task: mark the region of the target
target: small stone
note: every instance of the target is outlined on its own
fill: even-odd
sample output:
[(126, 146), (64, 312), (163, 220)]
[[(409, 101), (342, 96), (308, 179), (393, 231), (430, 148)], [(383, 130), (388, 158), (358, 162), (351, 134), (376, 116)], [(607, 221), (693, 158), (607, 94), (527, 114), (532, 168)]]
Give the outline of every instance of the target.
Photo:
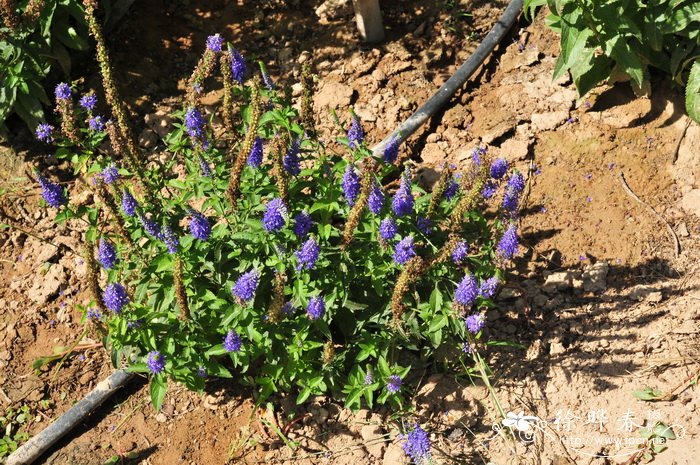
[(90, 383), (90, 382), (93, 378), (94, 374), (90, 372), (85, 372), (79, 379), (79, 383), (84, 386)]
[(558, 291), (561, 291), (569, 289), (573, 287), (573, 280), (581, 275), (574, 271), (568, 270), (570, 271), (565, 271), (552, 273), (546, 278), (542, 290), (548, 294), (552, 294)]
[(539, 113), (532, 114), (531, 119), (534, 132), (551, 130), (564, 123), (569, 117), (569, 111), (558, 111)]
[(160, 423), (164, 423), (167, 421), (167, 417), (164, 413), (160, 412), (159, 413), (155, 415), (155, 420)]
[(610, 267), (606, 261), (601, 261), (587, 267), (582, 276), (584, 292), (594, 292), (605, 291), (607, 287), (607, 275)]
[(552, 341), (550, 345), (550, 355), (557, 355), (562, 354), (566, 352), (566, 349), (560, 341)]
[(386, 443), (381, 440), (384, 439), (384, 433), (381, 427), (377, 425), (364, 425), (360, 432), (362, 438), (365, 442), (364, 446), (372, 457), (380, 458), (382, 457), (386, 446)]
[(651, 292), (647, 295), (646, 300), (647, 301), (653, 303), (658, 303), (662, 301), (663, 300), (663, 296), (661, 292), (659, 291), (655, 291), (657, 292)]
[(396, 443), (392, 443), (388, 445), (384, 455), (382, 463), (384, 465), (410, 465), (410, 459), (405, 453), (401, 445)]
[(689, 232), (687, 226), (685, 222), (683, 222), (679, 224), (677, 228), (677, 232), (678, 236), (683, 237), (689, 237)]
[(37, 304), (45, 304), (49, 299), (57, 294), (64, 283), (66, 278), (64, 269), (61, 265), (53, 264), (45, 275), (37, 274), (34, 280), (33, 285), (27, 292), (28, 297)]

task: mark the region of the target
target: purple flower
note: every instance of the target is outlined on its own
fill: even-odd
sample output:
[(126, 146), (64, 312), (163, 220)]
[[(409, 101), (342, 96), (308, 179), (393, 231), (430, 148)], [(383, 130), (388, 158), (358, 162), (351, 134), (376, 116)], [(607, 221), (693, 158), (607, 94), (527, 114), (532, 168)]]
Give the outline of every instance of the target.
[(431, 458), (430, 443), (427, 432), (421, 428), (417, 423), (413, 428), (414, 429), (401, 437), (404, 440), (403, 449), (407, 456), (411, 458), (414, 464), (419, 465), (424, 465), (429, 463)]
[(166, 224), (163, 228), (162, 233), (162, 239), (166, 245), (167, 249), (170, 254), (174, 254), (178, 252), (179, 240), (177, 234), (171, 229), (169, 225)]
[(475, 345), (472, 343), (465, 341), (462, 345), (461, 349), (465, 354), (469, 354), (474, 352), (475, 350)]
[(129, 304), (129, 299), (125, 287), (119, 283), (109, 283), (106, 287), (103, 293), (103, 302), (107, 308), (115, 313), (119, 314), (125, 305)]
[(495, 276), (484, 280), (479, 288), (479, 296), (485, 299), (488, 299), (494, 296), (498, 287), (499, 283), (499, 279)]
[(119, 260), (117, 252), (115, 246), (109, 241), (103, 238), (100, 238), (98, 249), (98, 260), (102, 266), (106, 269), (111, 269), (117, 264)]
[(373, 375), (371, 371), (368, 371), (365, 376), (364, 381), (364, 385), (370, 385), (374, 383), (374, 379)]
[(293, 315), (296, 311), (296, 309), (291, 302), (287, 302), (283, 305), (282, 310), (281, 310), (283, 314), (288, 315)]
[(206, 44), (207, 49), (213, 52), (221, 52), (223, 43), (223, 39), (218, 33), (207, 37)]
[(118, 170), (114, 164), (111, 164), (105, 168), (101, 174), (103, 181), (107, 184), (111, 184), (115, 182), (119, 179), (119, 174)]
[(202, 241), (207, 241), (211, 234), (211, 226), (206, 216), (199, 212), (193, 209), (188, 209), (191, 218), (189, 225), (190, 232), (193, 237)]
[(291, 144), (287, 152), (283, 158), (283, 166), (286, 171), (293, 176), (297, 176), (301, 172), (299, 156), (301, 141), (298, 139), (294, 139)]
[(498, 158), (491, 163), (490, 170), (490, 177), (496, 180), (500, 180), (506, 173), (508, 169), (509, 165), (507, 161), (503, 158)]
[(229, 330), (227, 334), (224, 339), (223, 344), (224, 349), (228, 352), (236, 352), (240, 351), (242, 345), (242, 341), (240, 336), (237, 332), (233, 330)]
[(364, 138), (364, 132), (359, 117), (353, 113), (352, 116), (351, 126), (347, 133), (349, 143), (349, 147), (352, 149), (358, 148), (363, 142)]
[(127, 189), (123, 189), (122, 196), (122, 210), (127, 216), (132, 217), (136, 214), (136, 208), (138, 207), (138, 203), (135, 199), (130, 193)]
[(402, 384), (402, 380), (400, 376), (398, 375), (391, 375), (388, 377), (387, 384), (387, 391), (392, 394), (399, 392), (401, 389)]
[(484, 185), (482, 192), (482, 196), (486, 199), (490, 199), (496, 194), (498, 187), (496, 183), (491, 180), (487, 180), (485, 184)]
[(288, 213), (287, 208), (281, 198), (275, 198), (268, 203), (262, 220), (264, 229), (269, 232), (275, 232), (280, 230), (284, 227)]
[(478, 146), (473, 150), (472, 155), (473, 161), (477, 166), (481, 166), (482, 161), (481, 157), (487, 153), (487, 148)]
[(398, 135), (394, 135), (390, 140), (385, 147), (384, 151), (383, 158), (385, 162), (391, 164), (395, 162), (398, 156), (400, 145), (400, 140)]
[(44, 123), (40, 123), (35, 130), (35, 134), (38, 140), (43, 141), (41, 142), (49, 143), (53, 142), (53, 138), (52, 134), (54, 129), (50, 124)]
[(165, 368), (166, 359), (160, 352), (156, 351), (151, 351), (148, 355), (146, 364), (150, 372), (157, 375), (163, 372)]
[(307, 308), (307, 315), (311, 320), (315, 320), (322, 317), (325, 312), (325, 303), (323, 298), (315, 296), (310, 298)]
[(454, 263), (458, 264), (464, 261), (467, 257), (469, 253), (469, 247), (465, 241), (459, 241), (455, 246), (452, 252), (451, 257)]
[(202, 378), (207, 378), (208, 376), (208, 374), (206, 368), (202, 366), (200, 366), (197, 368), (196, 375), (197, 377)]
[(105, 122), (103, 117), (98, 115), (88, 119), (88, 124), (89, 127), (92, 131), (99, 132), (103, 131), (105, 126)]
[(387, 217), (380, 223), (379, 230), (380, 236), (385, 240), (389, 240), (393, 239), (398, 232), (398, 227), (395, 221), (392, 217)]
[(229, 48), (229, 52), (231, 56), (231, 70), (233, 77), (239, 84), (243, 84), (245, 74), (247, 69), (246, 65), (245, 60), (241, 54), (236, 50), (230, 47)]
[(504, 233), (502, 237), (497, 246), (497, 252), (502, 258), (509, 259), (517, 253), (518, 249), (518, 245), (517, 226), (515, 223), (511, 223), (511, 224), (508, 228)]
[(259, 272), (254, 269), (247, 272), (240, 276), (232, 289), (234, 296), (242, 302), (247, 302), (253, 299), (259, 282)]
[(184, 120), (186, 130), (190, 137), (198, 139), (204, 139), (204, 130), (206, 123), (201, 113), (198, 109), (193, 107), (191, 108), (185, 113)]
[(140, 328), (143, 324), (144, 320), (142, 319), (138, 319), (134, 320), (131, 320), (127, 322), (127, 328), (131, 330), (135, 330)]
[(446, 199), (450, 200), (454, 198), (458, 192), (460, 187), (459, 183), (457, 180), (457, 176), (454, 176), (449, 182), (443, 194)]
[(411, 191), (410, 179), (407, 172), (402, 178), (399, 189), (396, 192), (392, 201), (392, 208), (396, 216), (400, 217), (411, 214), (413, 212), (414, 200)]
[(348, 164), (344, 173), (342, 181), (342, 188), (348, 205), (352, 207), (354, 205), (355, 201), (359, 194), (360, 190), (360, 179), (354, 168), (351, 164)]
[(79, 101), (79, 105), (86, 110), (91, 111), (96, 107), (97, 102), (97, 98), (95, 94), (91, 92), (81, 97)]
[(42, 189), (42, 196), (48, 205), (57, 208), (67, 203), (67, 199), (61, 186), (48, 180), (38, 173), (37, 174), (37, 179)]
[(55, 88), (55, 95), (56, 99), (61, 100), (65, 100), (70, 99), (71, 95), (71, 89), (68, 83), (59, 83)]
[(483, 313), (474, 314), (469, 316), (465, 319), (465, 323), (467, 330), (473, 334), (477, 334), (478, 332), (482, 330), (485, 325), (486, 319), (485, 315)]
[(273, 91), (276, 87), (272, 79), (266, 69), (262, 63), (260, 63), (262, 79), (264, 84), (268, 90)]
[(472, 274), (466, 274), (455, 290), (455, 300), (457, 303), (468, 307), (472, 305), (478, 296), (478, 285), (477, 280)]
[(294, 217), (294, 222), (293, 231), (298, 238), (303, 239), (309, 232), (312, 228), (313, 224), (311, 217), (306, 211), (302, 211)]
[(210, 167), (206, 160), (200, 155), (199, 158), (200, 169), (204, 177), (210, 177), (212, 176), (212, 172)]
[(384, 204), (385, 196), (379, 184), (375, 181), (369, 195), (368, 202), (368, 206), (370, 211), (376, 215), (380, 214)]
[(143, 213), (139, 213), (138, 217), (143, 227), (148, 234), (155, 238), (159, 239), (163, 239), (163, 234), (159, 225), (154, 221), (146, 217)]
[(519, 172), (515, 171), (510, 177), (506, 185), (505, 193), (502, 206), (506, 210), (514, 213), (518, 208), (519, 197), (525, 186), (523, 176)]
[(308, 270), (314, 267), (319, 255), (320, 249), (319, 245), (313, 238), (309, 238), (295, 254), (299, 263), (296, 268), (298, 271), (304, 269)]
[(263, 158), (263, 142), (260, 137), (256, 137), (248, 157), (247, 164), (254, 168), (258, 168), (262, 164)]
[(419, 217), (416, 222), (416, 225), (419, 231), (425, 235), (429, 235), (432, 231), (432, 222), (430, 219), (423, 217)]
[(398, 264), (403, 265), (416, 255), (414, 247), (413, 236), (407, 236), (396, 244), (395, 249), (393, 256), (394, 261)]
[(87, 314), (86, 315), (88, 319), (95, 320), (99, 321), (102, 320), (103, 316), (99, 309), (92, 307), (87, 310)]

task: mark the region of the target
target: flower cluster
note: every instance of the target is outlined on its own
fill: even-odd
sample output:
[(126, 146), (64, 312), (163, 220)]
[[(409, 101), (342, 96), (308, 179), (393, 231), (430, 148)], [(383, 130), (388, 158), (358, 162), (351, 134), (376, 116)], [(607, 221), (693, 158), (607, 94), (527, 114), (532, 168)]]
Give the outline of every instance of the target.
[(318, 296), (310, 297), (307, 309), (307, 314), (310, 320), (315, 320), (320, 318), (324, 315), (325, 311), (325, 303), (322, 297)]
[(130, 300), (127, 294), (125, 287), (120, 283), (109, 283), (105, 289), (103, 295), (103, 301), (107, 309), (112, 311), (117, 314), (121, 312), (124, 307), (128, 304)]
[(166, 360), (164, 356), (158, 351), (152, 351), (148, 354), (146, 363), (148, 370), (153, 374), (159, 374), (163, 372), (165, 368)]
[(413, 214), (414, 200), (411, 190), (410, 174), (407, 171), (402, 178), (400, 185), (393, 198), (392, 203), (392, 208), (395, 215), (398, 217)]
[(406, 434), (401, 436), (404, 441), (403, 446), (404, 452), (410, 457), (415, 465), (423, 465), (429, 463), (431, 458), (430, 441), (427, 432), (421, 428), (417, 423), (412, 430)]
[(352, 116), (352, 120), (350, 129), (348, 131), (348, 135), (349, 147), (352, 149), (358, 148), (363, 142), (364, 138), (364, 132), (360, 121), (358, 117), (353, 112)]
[(99, 242), (98, 251), (98, 260), (101, 265), (106, 269), (110, 269), (114, 267), (119, 261), (117, 252), (115, 246), (109, 241), (103, 238), (101, 238)]
[(191, 233), (193, 237), (202, 241), (207, 241), (211, 234), (211, 226), (208, 219), (201, 213), (192, 209), (189, 209), (190, 221), (189, 228)]
[(286, 223), (286, 219), (288, 215), (288, 211), (282, 199), (276, 198), (268, 202), (266, 210), (263, 216), (263, 226), (266, 231), (271, 232), (275, 232), (281, 230)]
[(254, 269), (243, 274), (239, 278), (232, 289), (234, 295), (240, 302), (249, 302), (254, 298), (260, 276), (258, 271)]
[(233, 352), (237, 352), (241, 350), (242, 344), (242, 340), (239, 334), (234, 330), (229, 330), (224, 339), (223, 344), (224, 349), (229, 353)]
[(357, 173), (352, 165), (348, 164), (344, 173), (342, 183), (342, 188), (347, 202), (349, 206), (353, 206), (360, 192), (360, 179)]
[(416, 255), (414, 247), (414, 241), (412, 236), (407, 236), (396, 244), (395, 249), (393, 256), (394, 261), (398, 264), (403, 265)]
[(37, 179), (42, 189), (42, 196), (48, 205), (57, 208), (67, 203), (67, 199), (61, 186), (50, 181), (37, 173)]
[(298, 261), (297, 270), (308, 270), (313, 268), (318, 258), (320, 250), (319, 245), (314, 238), (309, 238), (295, 254)]

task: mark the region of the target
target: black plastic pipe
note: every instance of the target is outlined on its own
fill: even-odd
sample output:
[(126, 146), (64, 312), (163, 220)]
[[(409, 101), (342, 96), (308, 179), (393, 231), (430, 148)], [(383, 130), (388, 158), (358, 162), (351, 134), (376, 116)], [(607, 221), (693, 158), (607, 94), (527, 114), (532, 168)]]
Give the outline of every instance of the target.
[(398, 144), (402, 143), (451, 99), (458, 89), (462, 87), (513, 26), (523, 7), (523, 0), (512, 0), (497, 23), (492, 28), (474, 52), (455, 73), (443, 84), (441, 88), (412, 115), (382, 141), (372, 148), (374, 157), (381, 158), (387, 145), (396, 138)]

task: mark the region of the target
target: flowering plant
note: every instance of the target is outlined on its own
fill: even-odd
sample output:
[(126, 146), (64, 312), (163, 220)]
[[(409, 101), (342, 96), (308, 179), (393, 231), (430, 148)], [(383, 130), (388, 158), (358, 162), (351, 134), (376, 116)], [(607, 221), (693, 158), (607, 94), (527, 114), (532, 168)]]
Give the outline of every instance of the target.
[[(95, 175), (90, 186), (97, 195), (95, 205), (72, 206), (62, 189), (43, 176), (38, 177), (49, 205), (60, 208), (59, 221), (82, 216), (88, 224), (85, 255), (93, 300), (87, 314), (112, 352), (114, 363), (150, 375), (152, 400), (157, 409), (162, 404), (169, 378), (201, 391), (208, 377), (235, 378), (255, 388), (262, 400), (279, 390), (298, 392), (297, 402), (304, 402), (311, 394), (332, 393), (352, 407), (388, 402), (400, 408), (405, 379), (411, 367), (399, 364), (401, 351), (413, 351), (429, 358), (439, 347), (475, 347), (486, 323), (484, 314), (503, 276), (499, 268), (518, 251), (514, 214), (523, 185), (522, 177), (501, 159), (490, 163), (484, 150), (475, 150), (474, 161), (463, 174), (455, 174), (456, 167), (446, 166), (430, 194), (414, 183), (412, 169), (401, 164), (399, 143), (390, 144), (383, 157), (374, 157), (365, 142), (361, 121), (353, 115), (342, 155), (330, 152), (314, 133), (311, 99), (313, 83), (308, 67), (304, 71), (301, 111), (296, 110), (288, 93), (279, 91), (263, 67), (256, 78), (242, 56), (218, 35), (211, 36), (191, 78), (180, 121), (166, 138), (168, 159), (146, 164), (133, 143), (110, 69), (92, 1), (84, 0), (91, 32), (95, 37), (111, 119), (94, 127), (95, 106), (91, 99), (79, 115), (73, 108), (71, 89), (62, 86), (56, 93), (64, 142), (63, 154), (77, 162), (77, 172)], [(224, 84), (224, 97), (220, 109), (222, 127), (213, 126), (198, 99), (218, 64)], [(493, 200), (506, 177), (501, 213), (488, 220), (483, 212), (485, 194)], [(95, 133), (110, 139), (111, 154), (95, 145)], [(48, 141), (57, 136), (48, 124), (38, 136)]]

